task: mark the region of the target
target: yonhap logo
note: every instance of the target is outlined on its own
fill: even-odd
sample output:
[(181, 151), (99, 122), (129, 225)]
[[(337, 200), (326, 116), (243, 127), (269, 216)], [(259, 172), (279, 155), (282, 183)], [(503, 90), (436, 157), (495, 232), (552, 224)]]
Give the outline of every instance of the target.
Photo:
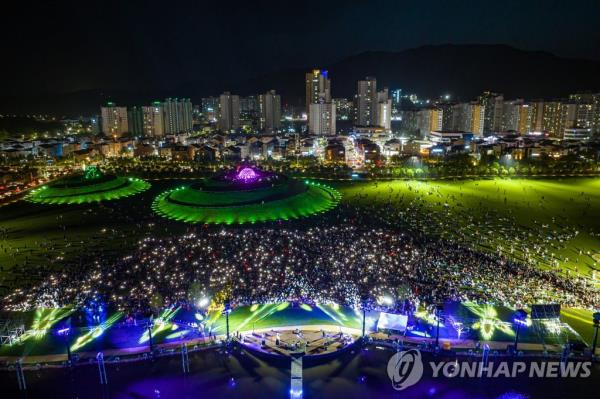
[(421, 354), (419, 350), (412, 349), (406, 351), (398, 352), (392, 356), (388, 362), (387, 369), (388, 376), (392, 382), (393, 388), (398, 391), (403, 390), (419, 382), (423, 374), (423, 363), (421, 358)]
[[(509, 359), (496, 362), (471, 361), (467, 360), (461, 361), (457, 359), (453, 361), (435, 361), (428, 362), (428, 378), (493, 378), (515, 378), (519, 377), (538, 378), (590, 378), (592, 371), (592, 363), (588, 361), (584, 362), (578, 361), (513, 361)], [(393, 389), (400, 391), (417, 384), (422, 378), (427, 364), (423, 362), (421, 352), (415, 349), (395, 353), (389, 360), (387, 366), (387, 373), (392, 383)]]

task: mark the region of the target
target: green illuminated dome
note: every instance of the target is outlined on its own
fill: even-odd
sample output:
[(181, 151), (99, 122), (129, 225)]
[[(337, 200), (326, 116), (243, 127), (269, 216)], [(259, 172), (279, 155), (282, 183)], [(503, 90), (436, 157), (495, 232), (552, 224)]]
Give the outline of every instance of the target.
[(120, 177), (113, 175), (107, 175), (103, 173), (95, 167), (89, 167), (81, 174), (61, 179), (33, 190), (27, 195), (26, 199), (31, 202), (50, 204), (77, 204), (119, 199), (119, 198), (131, 196), (148, 189), (150, 184), (140, 179), (129, 177)]
[(252, 167), (246, 166), (202, 180), (187, 186), (178, 187), (162, 193), (154, 200), (153, 209), (162, 216), (172, 219), (192, 223), (240, 224), (292, 219), (304, 217), (328, 210), (336, 206), (340, 198), (339, 193), (332, 188), (318, 183), (291, 179), (284, 176), (266, 172)]

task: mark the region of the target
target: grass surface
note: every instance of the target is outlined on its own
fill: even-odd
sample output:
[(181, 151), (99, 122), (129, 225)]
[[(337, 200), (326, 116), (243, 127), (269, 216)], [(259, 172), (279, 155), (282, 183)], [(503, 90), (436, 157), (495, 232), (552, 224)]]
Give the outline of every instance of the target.
[[(254, 192), (246, 193), (235, 192), (231, 194), (227, 193), (204, 193), (185, 187), (176, 188), (160, 194), (153, 203), (152, 208), (159, 214), (167, 218), (190, 223), (231, 224), (240, 224), (270, 221), (295, 219), (326, 211), (336, 206), (339, 200), (339, 193), (330, 187), (316, 183), (310, 183), (306, 191), (293, 195), (289, 197), (271, 201), (260, 201), (260, 195)], [(221, 196), (225, 198), (225, 203), (240, 202), (244, 200), (253, 200), (257, 202), (236, 206), (223, 206), (219, 201)], [(183, 203), (190, 204), (197, 203), (199, 206), (185, 205)], [(215, 205), (207, 207), (207, 203)], [(172, 202), (171, 198), (179, 202)]]
[(50, 204), (78, 204), (114, 200), (125, 197), (131, 196), (148, 189), (150, 184), (140, 179), (123, 177), (116, 177), (113, 179), (92, 184), (76, 187), (65, 187), (46, 185), (31, 191), (26, 198), (29, 201), (37, 203)]
[[(368, 183), (343, 184), (338, 187), (343, 194), (343, 201), (360, 206), (372, 206), (378, 204), (389, 204), (401, 210), (410, 205), (419, 209), (410, 216), (420, 218), (423, 222), (419, 228), (432, 234), (466, 244), (478, 250), (500, 252), (508, 257), (523, 261), (526, 257), (522, 249), (529, 248), (533, 262), (541, 268), (560, 267), (566, 271), (592, 276), (594, 270), (600, 269), (600, 263), (592, 257), (600, 252), (600, 178), (574, 178), (573, 179), (531, 180), (522, 179), (502, 180), (436, 181), (399, 181)], [(542, 255), (543, 248), (548, 248), (548, 256)], [(539, 245), (541, 250), (535, 250), (534, 245)]]
[[(419, 221), (417, 228), (446, 239), (460, 242), (482, 251), (499, 252), (519, 260), (525, 259), (524, 249), (529, 249), (532, 263), (541, 268), (556, 268), (589, 276), (599, 267), (594, 255), (600, 254), (600, 178), (571, 178), (567, 179), (531, 179), (446, 181), (407, 181), (340, 183), (335, 184), (345, 203), (374, 210), (390, 205), (400, 212), (406, 211), (405, 217)], [(23, 201), (0, 207), (0, 284), (6, 293), (7, 282), (17, 283), (29, 278), (43, 278), (46, 271), (68, 271), (68, 262), (85, 262), (97, 256), (123, 256), (133, 249), (138, 240), (147, 235), (156, 236), (176, 234), (186, 231), (185, 224), (157, 217), (151, 210), (152, 201), (171, 187), (181, 186), (181, 182), (170, 180), (156, 183), (153, 187), (137, 196), (109, 202), (67, 205), (43, 205)], [(562, 314), (563, 320), (572, 325), (589, 344), (593, 336), (590, 311), (565, 309)], [(251, 215), (237, 212), (218, 219), (227, 222), (243, 217), (250, 221)], [(306, 198), (301, 204), (288, 204), (290, 209), (300, 215), (299, 206), (314, 206), (312, 198)], [(270, 215), (258, 204), (253, 211), (255, 222)], [(549, 248), (547, 256), (541, 252), (544, 248)]]

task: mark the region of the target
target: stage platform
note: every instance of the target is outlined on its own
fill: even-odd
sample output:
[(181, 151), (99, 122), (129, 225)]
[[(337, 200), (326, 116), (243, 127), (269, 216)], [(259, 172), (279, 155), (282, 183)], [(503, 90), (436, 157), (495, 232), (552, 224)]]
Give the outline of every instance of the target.
[(293, 327), (266, 329), (237, 335), (236, 337), (243, 346), (251, 350), (258, 351), (273, 355), (285, 356), (289, 357), (296, 356), (316, 356), (332, 354), (353, 344), (359, 338), (360, 334), (357, 330), (345, 328), (341, 331), (337, 328), (332, 328), (332, 326), (300, 326)]

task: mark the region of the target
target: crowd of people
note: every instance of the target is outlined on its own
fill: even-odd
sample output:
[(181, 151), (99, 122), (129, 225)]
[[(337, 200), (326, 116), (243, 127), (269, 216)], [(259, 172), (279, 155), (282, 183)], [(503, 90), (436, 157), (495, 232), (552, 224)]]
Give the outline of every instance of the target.
[[(145, 312), (176, 304), (194, 305), (201, 297), (216, 297), (225, 293), (236, 304), (276, 302), (288, 300), (361, 306), (412, 307), (419, 303), (431, 304), (446, 300), (468, 301), (517, 307), (538, 303), (560, 303), (564, 305), (590, 308), (600, 306), (600, 291), (587, 277), (565, 274), (550, 267), (539, 267), (538, 262), (545, 261), (551, 266), (552, 245), (575, 235), (577, 231), (567, 228), (527, 237), (527, 231), (509, 228), (512, 221), (510, 212), (503, 216), (483, 213), (483, 222), (474, 219), (458, 224), (443, 205), (452, 199), (428, 187), (431, 191), (408, 197), (390, 188), (389, 197), (370, 198), (369, 191), (359, 191), (327, 214), (290, 222), (276, 222), (250, 227), (193, 226), (185, 232), (146, 237), (140, 240), (136, 248), (117, 260), (98, 258), (71, 267), (68, 273), (57, 273), (28, 288), (15, 290), (4, 299), (5, 308), (15, 310), (83, 303), (91, 297), (102, 297), (123, 311)], [(485, 236), (500, 228), (502, 234), (523, 234), (530, 241), (515, 240), (513, 248), (482, 248), (490, 245)], [(429, 195), (439, 196), (439, 204), (422, 199)], [(484, 225), (486, 220), (497, 220), (494, 226)], [(453, 241), (444, 233), (454, 232)], [(542, 226), (536, 226), (541, 231), (549, 230)], [(146, 224), (139, 223), (139, 228), (146, 228)], [(442, 208), (434, 211), (436, 204)]]

